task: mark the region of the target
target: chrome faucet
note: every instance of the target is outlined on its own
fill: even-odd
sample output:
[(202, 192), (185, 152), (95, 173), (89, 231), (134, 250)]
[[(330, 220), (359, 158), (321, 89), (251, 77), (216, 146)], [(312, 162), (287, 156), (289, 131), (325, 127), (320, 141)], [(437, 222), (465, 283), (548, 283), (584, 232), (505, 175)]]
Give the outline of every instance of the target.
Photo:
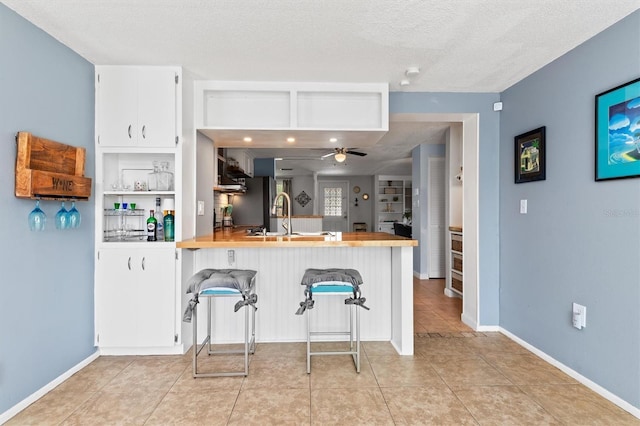
[(281, 192), (276, 195), (274, 199), (273, 204), (271, 211), (272, 215), (276, 214), (277, 205), (277, 201), (280, 196), (284, 196), (287, 201), (287, 217), (286, 226), (284, 219), (282, 226), (287, 231), (287, 235), (290, 236), (292, 235), (291, 216), (291, 200), (289, 195), (285, 192)]

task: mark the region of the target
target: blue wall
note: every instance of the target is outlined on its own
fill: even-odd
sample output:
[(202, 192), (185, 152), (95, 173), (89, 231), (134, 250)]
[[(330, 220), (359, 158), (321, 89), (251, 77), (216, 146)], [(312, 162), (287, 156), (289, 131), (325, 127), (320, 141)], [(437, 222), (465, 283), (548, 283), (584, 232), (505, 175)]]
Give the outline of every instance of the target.
[(34, 206), (33, 200), (19, 199), (14, 196), (14, 176), (16, 152), (15, 132), (24, 131), (71, 145), (87, 147), (86, 175), (94, 178), (94, 66), (4, 6), (0, 4), (0, 178), (0, 197), (3, 201), (0, 218), (0, 270), (2, 274), (0, 281), (0, 413), (9, 409), (93, 353), (93, 337), (94, 201), (80, 202), (76, 204), (83, 217), (80, 229), (61, 231), (54, 228), (54, 217), (61, 203), (45, 200), (40, 205), (48, 216), (47, 229), (42, 233), (29, 232), (27, 217)]
[[(500, 324), (504, 328), (637, 407), (640, 401), (640, 179), (594, 182), (594, 96), (640, 76), (640, 10), (507, 90), (501, 96), (504, 106), (501, 118), (500, 145)], [(547, 180), (515, 185), (513, 176), (514, 136), (543, 125), (546, 126)], [(571, 327), (572, 301), (587, 306), (587, 327), (580, 331)], [(528, 199), (528, 215), (519, 215), (519, 199)]]
[(497, 190), (499, 181), (499, 161), (500, 113), (493, 112), (493, 103), (500, 100), (499, 94), (465, 93), (434, 93), (394, 92), (390, 95), (390, 113), (477, 113), (479, 117), (479, 215), (478, 219), (479, 229), (479, 270), (478, 275), (479, 309), (479, 326), (497, 326), (499, 322), (499, 279), (498, 274), (499, 238), (498, 234), (499, 216), (499, 194)]

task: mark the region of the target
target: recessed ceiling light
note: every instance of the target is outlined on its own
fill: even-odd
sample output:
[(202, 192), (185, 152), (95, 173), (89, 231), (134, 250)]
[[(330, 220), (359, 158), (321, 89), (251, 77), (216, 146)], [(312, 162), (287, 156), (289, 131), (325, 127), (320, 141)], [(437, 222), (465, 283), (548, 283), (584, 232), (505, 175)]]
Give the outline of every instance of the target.
[(291, 143), (295, 142), (295, 138), (293, 137), (289, 137), (285, 140), (287, 140), (287, 142)]
[(245, 142), (251, 142), (252, 140), (252, 138), (250, 137), (244, 137), (243, 140)]
[(337, 142), (338, 139), (334, 137), (330, 138), (329, 141), (333, 143)]

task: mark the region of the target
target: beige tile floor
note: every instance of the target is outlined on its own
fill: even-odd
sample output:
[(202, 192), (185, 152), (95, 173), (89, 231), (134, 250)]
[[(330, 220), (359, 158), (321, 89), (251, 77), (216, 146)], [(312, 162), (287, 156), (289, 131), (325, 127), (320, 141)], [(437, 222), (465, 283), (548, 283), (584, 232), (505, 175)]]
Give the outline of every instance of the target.
[[(358, 424), (523, 425), (639, 425), (640, 421), (498, 333), (475, 333), (460, 322), (461, 300), (444, 297), (442, 280), (415, 281), (415, 356), (400, 357), (388, 342), (365, 342), (361, 373), (357, 375), (349, 356), (315, 357), (312, 361), (312, 373), (306, 374), (305, 344), (259, 344), (250, 364), (250, 375), (246, 378), (191, 378), (191, 356), (101, 357), (10, 420), (7, 425), (123, 425), (312, 424)], [(239, 358), (204, 357), (203, 368), (212, 363), (238, 364)]]

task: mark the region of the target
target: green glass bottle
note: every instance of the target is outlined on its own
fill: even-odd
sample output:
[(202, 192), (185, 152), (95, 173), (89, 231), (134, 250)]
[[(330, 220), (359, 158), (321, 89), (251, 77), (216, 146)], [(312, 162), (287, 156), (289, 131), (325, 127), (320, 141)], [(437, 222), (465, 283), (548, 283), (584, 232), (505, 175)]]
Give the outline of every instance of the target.
[(147, 220), (147, 241), (156, 241), (157, 239), (156, 233), (157, 221), (155, 217), (154, 216), (154, 210), (150, 210), (150, 216)]
[(174, 210), (167, 210), (164, 216), (164, 241), (170, 241), (170, 242), (174, 241), (175, 236), (174, 235)]

